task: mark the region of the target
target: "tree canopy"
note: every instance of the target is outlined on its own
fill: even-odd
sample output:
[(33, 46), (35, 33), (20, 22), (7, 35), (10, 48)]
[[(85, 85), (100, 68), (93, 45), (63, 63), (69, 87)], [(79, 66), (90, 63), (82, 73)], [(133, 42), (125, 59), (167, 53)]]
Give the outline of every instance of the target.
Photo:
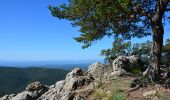
[[(155, 0), (69, 0), (69, 3), (67, 4), (60, 5), (60, 7), (49, 6), (49, 8), (54, 16), (59, 18), (62, 19), (66, 19), (70, 21), (72, 21), (73, 26), (80, 26), (80, 32), (84, 33), (82, 34), (78, 37), (74, 39), (80, 42), (84, 43), (84, 47), (87, 47), (91, 45), (94, 41), (99, 40), (105, 36), (115, 36), (113, 37), (121, 36), (125, 39), (129, 39), (133, 37), (138, 37), (140, 38), (144, 36), (151, 35), (151, 23), (149, 19), (156, 13), (155, 7), (157, 3)], [(167, 5), (167, 0), (163, 0), (162, 2), (165, 2), (163, 6), (164, 6), (163, 9), (165, 9)]]

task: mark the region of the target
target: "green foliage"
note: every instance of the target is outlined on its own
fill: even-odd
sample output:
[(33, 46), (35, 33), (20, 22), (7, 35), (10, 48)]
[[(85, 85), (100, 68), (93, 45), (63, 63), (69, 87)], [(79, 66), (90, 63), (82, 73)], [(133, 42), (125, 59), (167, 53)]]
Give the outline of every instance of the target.
[[(120, 80), (114, 80), (112, 84), (113, 88), (112, 94), (113, 100), (126, 100), (126, 93), (125, 95), (124, 90), (122, 90), (121, 86), (122, 84)], [(129, 84), (129, 81), (128, 83), (124, 82), (127, 84)], [(125, 84), (124, 83), (124, 85), (125, 85)]]
[(129, 42), (125, 42), (120, 38), (115, 38), (117, 39), (113, 42), (112, 46), (114, 46), (110, 49), (104, 50), (101, 51), (101, 55), (104, 56), (105, 56), (105, 60), (106, 62), (110, 62), (110, 60), (112, 60), (116, 58), (117, 56), (122, 55), (128, 55), (131, 49), (131, 42), (127, 41)]
[(113, 100), (126, 100), (126, 95), (123, 93), (117, 93), (119, 94), (115, 94), (115, 97), (114, 95)]
[(118, 38), (118, 39), (114, 41), (113, 46), (111, 49), (103, 50), (102, 49), (101, 55), (104, 56), (105, 56), (105, 60), (108, 62), (115, 59), (117, 56), (122, 55), (126, 56), (129, 55), (139, 55), (142, 61), (146, 63), (147, 61), (148, 63), (148, 59), (150, 55), (149, 53), (151, 49), (151, 42), (149, 41), (147, 41), (143, 43), (136, 43), (132, 45), (131, 46), (131, 42), (130, 41), (126, 42), (125, 42), (120, 38)]
[[(140, 65), (144, 66), (148, 66), (150, 61), (150, 52), (152, 43), (151, 41), (147, 41), (143, 43), (136, 43), (132, 45), (131, 46), (131, 42), (127, 41), (129, 42), (124, 42), (122, 39), (118, 38), (118, 39), (114, 41), (113, 46), (111, 49), (103, 50), (101, 51), (101, 55), (105, 57), (105, 61), (108, 62), (112, 61), (113, 60), (118, 56), (121, 55), (139, 55), (140, 57), (141, 62), (142, 64)], [(169, 66), (170, 66), (170, 61), (169, 63), (170, 57), (170, 39), (167, 39), (165, 42), (164, 46), (163, 44), (162, 56), (163, 56), (162, 60), (162, 64)]]
[(109, 95), (105, 92), (96, 92), (95, 91), (94, 100), (100, 100), (104, 98), (108, 98)]
[[(83, 48), (89, 47), (93, 43), (101, 39), (105, 36), (111, 36), (116, 37), (121, 36), (123, 40), (124, 39), (130, 39), (134, 37), (140, 38), (146, 36), (151, 35), (151, 17), (153, 17), (153, 15), (157, 13), (155, 9), (159, 1), (149, 0), (69, 0), (67, 4), (63, 4), (59, 6), (49, 6), (49, 8), (53, 16), (58, 18), (61, 19), (66, 19), (72, 22), (73, 26), (77, 26), (80, 27), (80, 32), (83, 32), (80, 36), (75, 38), (75, 40), (84, 44)], [(168, 1), (165, 1), (164, 7), (166, 7), (162, 9), (166, 9)], [(163, 16), (165, 19), (167, 18)]]
[(150, 62), (149, 57), (150, 59), (150, 54), (152, 42), (148, 41), (147, 41), (143, 43), (137, 43), (133, 45), (132, 50), (132, 54), (137, 55), (139, 55), (141, 60), (142, 61), (144, 65), (149, 65), (149, 60)]
[(57, 69), (40, 68), (18, 68), (4, 67), (0, 67), (0, 96), (2, 96), (6, 94), (11, 94), (20, 92), (24, 90), (28, 84), (32, 82), (39, 81), (44, 84), (49, 85), (54, 84), (58, 81), (64, 79), (66, 75), (68, 72), (67, 70)]
[(136, 66), (132, 67), (133, 68), (129, 71), (132, 73), (136, 75), (137, 75), (141, 74), (142, 70), (140, 66)]
[[(113, 97), (113, 100), (126, 100), (126, 96), (123, 90), (118, 87), (120, 86), (114, 86), (113, 84), (113, 89), (112, 93)], [(118, 84), (117, 83), (117, 85), (118, 85)]]
[(149, 83), (149, 84), (153, 83), (148, 76), (141, 76), (141, 82), (144, 83)]

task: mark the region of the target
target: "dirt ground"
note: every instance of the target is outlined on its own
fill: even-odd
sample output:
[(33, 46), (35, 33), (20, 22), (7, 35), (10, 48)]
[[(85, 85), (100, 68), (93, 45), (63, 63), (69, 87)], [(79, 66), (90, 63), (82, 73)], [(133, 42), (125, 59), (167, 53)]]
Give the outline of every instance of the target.
[[(160, 85), (158, 84), (150, 85), (146, 87), (141, 87), (138, 89), (131, 92), (127, 92), (131, 89), (130, 86), (131, 82), (137, 77), (122, 77), (113, 80), (105, 81), (98, 87), (96, 89), (92, 94), (88, 100), (126, 100), (124, 99), (129, 100), (170, 100), (170, 89), (166, 89)], [(144, 93), (148, 92), (149, 91), (155, 91), (156, 93), (145, 96), (144, 97)], [(117, 99), (114, 99), (114, 96), (121, 94), (120, 93), (124, 95), (120, 95)], [(115, 90), (119, 90), (117, 94), (115, 91)], [(124, 98), (120, 98), (123, 96), (124, 96)]]

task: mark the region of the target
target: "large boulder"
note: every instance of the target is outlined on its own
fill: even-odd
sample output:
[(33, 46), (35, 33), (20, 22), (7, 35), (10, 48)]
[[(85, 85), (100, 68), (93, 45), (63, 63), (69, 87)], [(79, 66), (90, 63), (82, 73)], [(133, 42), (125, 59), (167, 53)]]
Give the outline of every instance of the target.
[(149, 90), (151, 91), (144, 92), (143, 95), (144, 97), (154, 95), (158, 92), (155, 90)]
[(88, 73), (92, 75), (92, 77), (96, 80), (101, 80), (99, 79), (103, 78), (103, 76), (107, 73), (111, 73), (112, 71), (112, 67), (110, 67), (107, 65), (102, 64), (98, 62), (96, 63), (95, 63), (89, 66), (88, 71)]
[(25, 90), (28, 91), (44, 91), (48, 88), (47, 87), (39, 82), (33, 82), (35, 83), (30, 83), (26, 88)]
[(39, 98), (37, 99), (40, 100), (59, 100), (57, 99), (61, 98), (59, 94), (61, 94), (59, 93), (63, 90), (63, 86), (64, 86), (66, 81), (64, 80), (60, 81), (59, 81), (55, 84), (50, 86), (48, 91), (45, 93)]
[(66, 75), (66, 79), (64, 80), (68, 80), (74, 77), (81, 76), (83, 75), (83, 71), (79, 68), (75, 68), (75, 69), (71, 71), (71, 72)]
[(127, 71), (128, 71), (136, 64), (138, 64), (139, 58), (138, 56), (133, 55), (131, 56), (120, 56), (115, 59), (112, 64), (113, 68), (113, 71), (118, 71), (124, 69)]

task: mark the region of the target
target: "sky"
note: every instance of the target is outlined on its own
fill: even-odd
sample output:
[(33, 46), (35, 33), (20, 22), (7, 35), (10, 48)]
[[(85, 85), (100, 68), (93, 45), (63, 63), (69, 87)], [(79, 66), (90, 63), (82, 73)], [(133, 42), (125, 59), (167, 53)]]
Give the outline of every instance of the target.
[[(104, 58), (100, 56), (100, 50), (110, 48), (112, 45), (112, 41), (114, 41), (110, 38), (105, 38), (100, 41), (99, 41), (91, 47), (87, 49), (83, 49), (81, 48), (82, 44), (76, 42), (73, 38), (74, 37), (78, 36), (82, 33), (78, 32), (78, 28), (73, 28), (70, 22), (65, 20), (60, 20), (52, 16), (48, 8), (49, 3), (50, 4), (54, 5), (58, 5), (66, 2), (68, 0), (0, 0), (0, 5), (1, 3), (0, 10), (0, 60), (6, 60), (25, 61), (29, 61), (52, 60), (69, 60), (98, 59), (102, 59)], [(145, 41), (150, 39), (150, 36), (149, 38), (145, 38), (140, 40), (141, 41)], [(137, 39), (133, 39), (133, 43), (134, 42), (140, 41)], [(170, 37), (170, 35), (166, 35), (163, 37)], [(164, 33), (168, 33), (168, 28)]]

